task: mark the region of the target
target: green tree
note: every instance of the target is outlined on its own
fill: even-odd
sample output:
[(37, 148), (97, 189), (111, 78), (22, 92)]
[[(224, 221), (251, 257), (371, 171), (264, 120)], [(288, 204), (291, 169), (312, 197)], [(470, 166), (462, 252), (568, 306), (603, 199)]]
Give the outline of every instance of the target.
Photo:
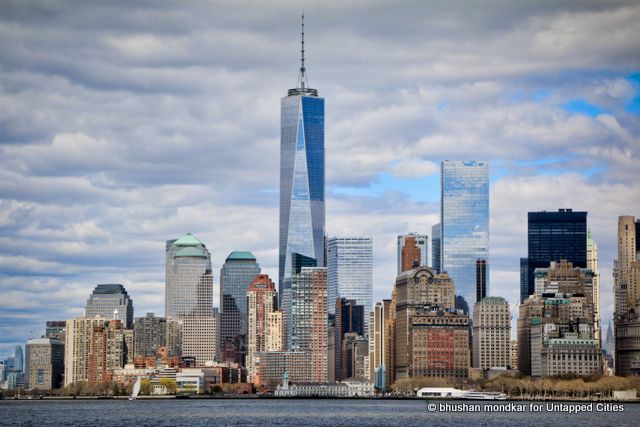
[(161, 378), (159, 382), (161, 386), (165, 387), (168, 391), (170, 394), (174, 394), (177, 390), (177, 386), (176, 381), (170, 378)]
[(140, 394), (146, 395), (150, 395), (151, 393), (151, 384), (149, 380), (147, 379), (143, 379), (141, 382)]

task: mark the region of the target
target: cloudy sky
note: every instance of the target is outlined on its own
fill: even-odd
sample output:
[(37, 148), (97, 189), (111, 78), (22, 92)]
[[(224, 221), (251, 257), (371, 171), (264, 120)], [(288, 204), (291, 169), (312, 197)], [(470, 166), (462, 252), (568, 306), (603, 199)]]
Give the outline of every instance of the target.
[(480, 159), (491, 161), (491, 292), (517, 304), (519, 291), (519, 257), (526, 256), (526, 212), (567, 208), (585, 210), (599, 248), (604, 319), (612, 313), (612, 276), (617, 215), (640, 213), (640, 5), (633, 1), (368, 1), (280, 2), (188, 1), (60, 1), (0, 0), (0, 335), (0, 357), (7, 356), (15, 345), (44, 332), (44, 321), (81, 316), (88, 296), (96, 283), (123, 283), (133, 298), (136, 314), (164, 311), (164, 241), (191, 232), (205, 242), (212, 253), (217, 288), (219, 268), (231, 250), (252, 250), (265, 272), (277, 278), (278, 191), (280, 98), (296, 85), (299, 63), (299, 14), (305, 9), (308, 82), (326, 99), (327, 234), (374, 237), (374, 300), (389, 297), (395, 279), (395, 235), (413, 231), (430, 234), (431, 226), (439, 221), (439, 162), (444, 159)]

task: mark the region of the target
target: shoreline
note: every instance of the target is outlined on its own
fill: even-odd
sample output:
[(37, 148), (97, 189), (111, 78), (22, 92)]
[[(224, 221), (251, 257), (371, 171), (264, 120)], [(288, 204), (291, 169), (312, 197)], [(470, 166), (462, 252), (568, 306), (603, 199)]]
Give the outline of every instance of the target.
[[(367, 400), (380, 401), (407, 400), (431, 402), (446, 401), (460, 401), (477, 403), (482, 402), (490, 403), (511, 402), (567, 402), (578, 403), (607, 402), (636, 404), (640, 404), (640, 399), (630, 400), (600, 399), (572, 398), (518, 398), (510, 397), (505, 400), (499, 400), (434, 398), (430, 399), (414, 396), (357, 397), (302, 396), (288, 397), (253, 395), (163, 395), (161, 396), (139, 396), (134, 400)], [(17, 397), (0, 397), (0, 401), (75, 401), (80, 400), (85, 401), (108, 400), (128, 400), (129, 396), (108, 396), (89, 395), (85, 396), (53, 396), (29, 397), (25, 396)]]

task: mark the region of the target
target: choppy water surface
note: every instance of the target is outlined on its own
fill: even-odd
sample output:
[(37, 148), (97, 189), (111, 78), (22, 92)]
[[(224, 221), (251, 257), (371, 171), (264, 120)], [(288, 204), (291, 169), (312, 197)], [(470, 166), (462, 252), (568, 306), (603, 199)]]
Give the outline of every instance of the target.
[[(218, 425), (263, 426), (278, 425), (289, 426), (312, 425), (425, 426), (439, 425), (482, 426), (504, 425), (523, 426), (571, 426), (575, 425), (592, 426), (617, 426), (636, 425), (640, 417), (640, 405), (624, 403), (622, 412), (598, 412), (595, 404), (592, 412), (569, 414), (566, 408), (558, 408), (561, 412), (547, 412), (545, 407), (534, 413), (527, 406), (520, 406), (525, 412), (499, 412), (494, 405), (492, 411), (484, 410), (486, 403), (465, 401), (446, 401), (453, 406), (432, 408), (429, 412), (427, 402), (415, 400), (323, 400), (230, 399), (208, 400), (187, 399), (183, 400), (77, 400), (57, 401), (51, 400), (21, 401), (5, 400), (0, 402), (0, 425), (13, 426), (179, 426), (209, 426)], [(529, 405), (529, 402), (502, 402), (490, 404), (499, 405)], [(463, 405), (479, 405), (480, 412), (468, 412), (479, 407)], [(439, 405), (443, 401), (430, 401)], [(536, 404), (547, 405), (543, 402)]]

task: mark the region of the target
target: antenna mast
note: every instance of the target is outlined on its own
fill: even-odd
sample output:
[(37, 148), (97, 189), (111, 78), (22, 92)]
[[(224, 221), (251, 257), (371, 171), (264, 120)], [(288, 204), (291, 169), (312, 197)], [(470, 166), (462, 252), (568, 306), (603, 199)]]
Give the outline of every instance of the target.
[(308, 87), (308, 83), (306, 75), (306, 70), (304, 62), (305, 60), (304, 55), (305, 51), (304, 44), (304, 12), (301, 17), (301, 56), (300, 79), (300, 88), (305, 90), (305, 82)]

